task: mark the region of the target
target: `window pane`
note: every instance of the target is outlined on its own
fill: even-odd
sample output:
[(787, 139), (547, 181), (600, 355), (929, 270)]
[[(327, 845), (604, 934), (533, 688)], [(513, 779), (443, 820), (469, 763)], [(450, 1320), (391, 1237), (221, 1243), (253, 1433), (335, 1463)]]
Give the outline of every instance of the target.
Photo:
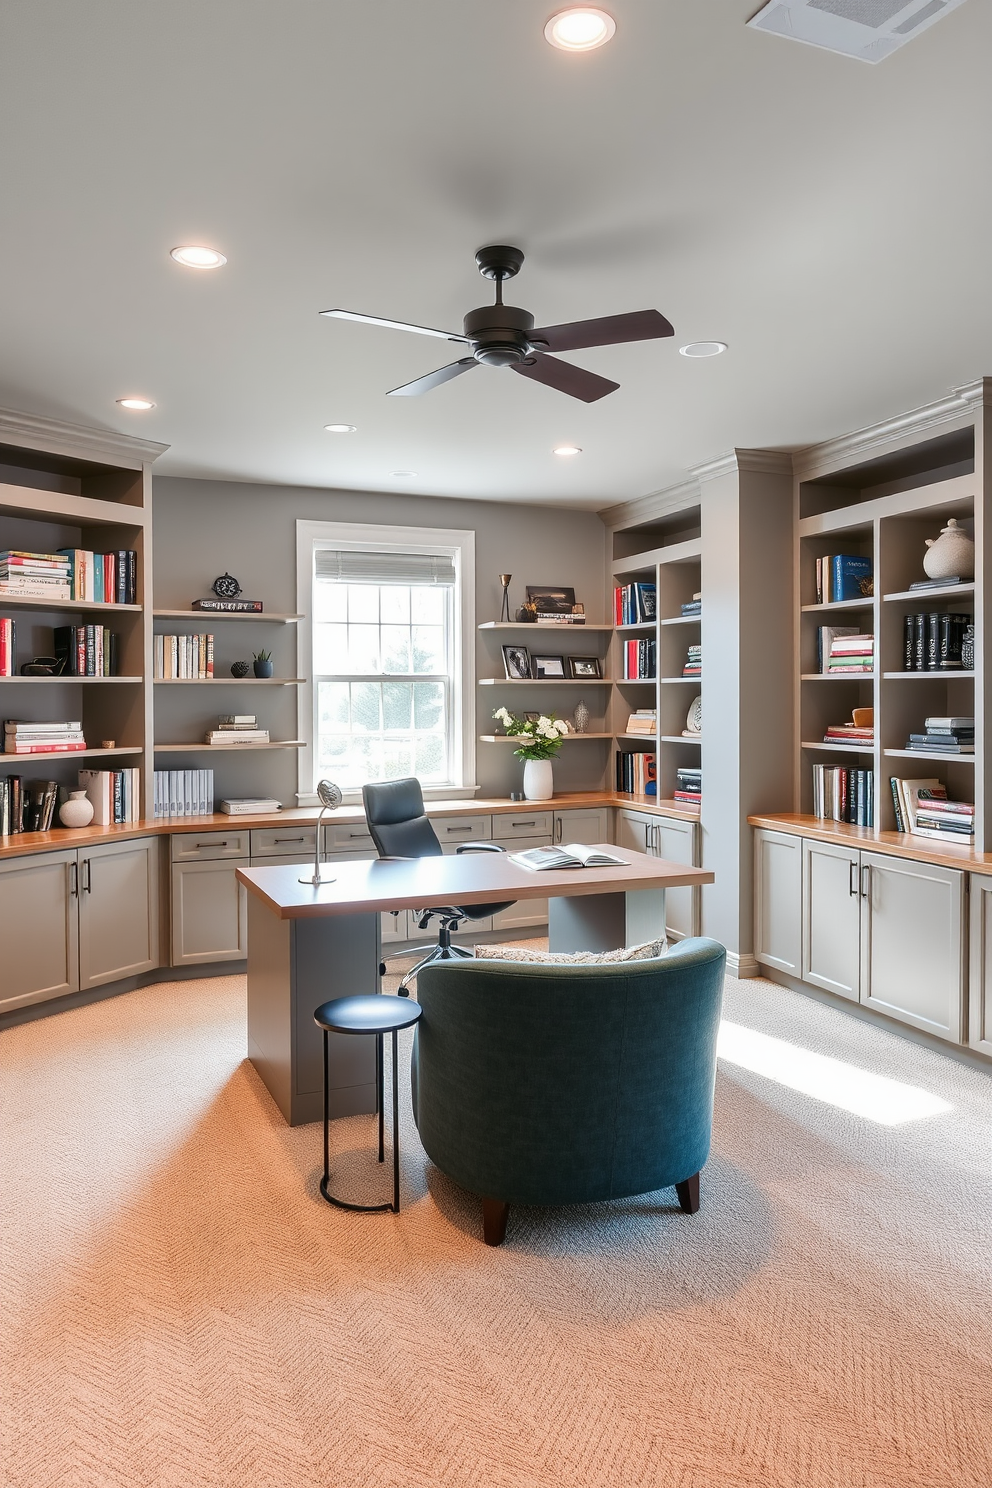
[(379, 587), (372, 585), (348, 585), (348, 619), (353, 622), (378, 624), (379, 619)]
[(315, 624), (314, 629), (314, 669), (317, 674), (332, 674), (348, 670), (346, 657), (347, 635), (347, 627), (339, 624)]
[(382, 691), (383, 701), (383, 726), (386, 731), (409, 733), (411, 726), (412, 685), (408, 683), (383, 683)]
[(442, 782), (449, 778), (446, 757), (446, 739), (442, 736), (418, 736), (416, 740), (414, 766), (413, 773), (423, 782)]
[(384, 625), (381, 628), (382, 662), (382, 671), (389, 673), (407, 673), (411, 670), (410, 663), (410, 632), (408, 626)]
[(350, 717), (349, 687), (347, 683), (325, 683), (318, 683), (318, 726), (321, 733), (336, 733), (348, 730)]
[(317, 622), (344, 622), (347, 617), (347, 591), (344, 585), (317, 581), (314, 586), (314, 617)]
[(411, 592), (411, 618), (414, 624), (422, 623), (429, 624), (443, 624), (446, 616), (447, 598), (450, 591), (446, 587), (436, 586), (417, 586)]
[(350, 624), (347, 628), (348, 641), (346, 657), (342, 656), (340, 663), (333, 670), (361, 674), (376, 673), (380, 671), (379, 645), (379, 630), (377, 626), (361, 624)]
[(414, 698), (414, 726), (419, 731), (443, 731), (445, 727), (445, 689), (442, 683), (416, 683), (413, 688)]
[(356, 733), (379, 732), (381, 727), (380, 705), (381, 701), (381, 688), (379, 683), (354, 683), (351, 688), (352, 718), (352, 728)]
[(443, 673), (447, 671), (447, 664), (444, 627), (438, 626), (416, 625), (412, 629), (413, 647), (413, 671), (423, 673)]
[(382, 624), (397, 624), (408, 625), (410, 618), (410, 588), (398, 585), (387, 585), (382, 587), (380, 601)]

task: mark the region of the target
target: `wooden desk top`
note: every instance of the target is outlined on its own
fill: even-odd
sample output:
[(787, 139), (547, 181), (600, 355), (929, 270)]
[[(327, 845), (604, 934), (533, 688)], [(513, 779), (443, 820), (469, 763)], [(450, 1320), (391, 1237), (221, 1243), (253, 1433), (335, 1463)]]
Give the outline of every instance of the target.
[(399, 909), (573, 896), (713, 883), (714, 873), (670, 862), (604, 843), (603, 850), (623, 859), (624, 867), (570, 869), (534, 872), (512, 862), (509, 854), (477, 853), (417, 859), (326, 863), (322, 870), (335, 880), (319, 888), (299, 883), (301, 865), (238, 868), (237, 879), (282, 919), (304, 918)]

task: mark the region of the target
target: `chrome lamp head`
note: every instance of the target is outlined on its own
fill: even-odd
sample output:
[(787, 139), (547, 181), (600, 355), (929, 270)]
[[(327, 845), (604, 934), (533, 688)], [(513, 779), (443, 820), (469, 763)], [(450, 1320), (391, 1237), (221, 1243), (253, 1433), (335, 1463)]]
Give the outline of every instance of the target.
[(314, 870), (312, 877), (300, 877), (299, 882), (317, 887), (322, 884), (335, 882), (334, 877), (322, 877), (320, 860), (321, 850), (321, 825), (325, 812), (334, 809), (340, 805), (343, 799), (343, 793), (337, 785), (329, 780), (324, 779), (317, 783), (316, 791), (321, 807), (316, 826)]

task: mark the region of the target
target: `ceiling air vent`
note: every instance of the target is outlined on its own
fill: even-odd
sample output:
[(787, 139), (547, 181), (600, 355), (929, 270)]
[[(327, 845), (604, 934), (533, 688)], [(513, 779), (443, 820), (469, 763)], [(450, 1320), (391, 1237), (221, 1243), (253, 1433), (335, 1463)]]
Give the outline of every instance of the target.
[(751, 27), (873, 63), (880, 61), (961, 4), (965, 0), (771, 0), (746, 23)]

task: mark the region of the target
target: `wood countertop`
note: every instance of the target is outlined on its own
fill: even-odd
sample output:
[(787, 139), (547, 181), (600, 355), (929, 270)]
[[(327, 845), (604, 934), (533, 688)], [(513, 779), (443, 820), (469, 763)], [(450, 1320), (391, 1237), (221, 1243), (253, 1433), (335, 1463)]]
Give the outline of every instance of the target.
[(300, 865), (238, 868), (235, 875), (251, 894), (262, 900), (281, 920), (423, 907), (428, 904), (469, 904), (554, 897), (564, 889), (568, 897), (713, 883), (714, 875), (706, 870), (673, 863), (603, 843), (603, 850), (623, 860), (624, 866), (569, 869), (534, 872), (513, 862), (509, 854), (480, 853), (405, 860), (337, 861), (324, 866), (331, 879), (319, 888), (299, 881)]
[[(58, 827), (45, 832), (23, 833), (0, 837), (0, 861), (39, 852), (76, 849), (140, 837), (212, 830), (230, 831), (242, 828), (269, 828), (287, 824), (314, 824), (320, 808), (307, 807), (250, 815), (215, 813), (202, 816), (146, 819), (134, 823), (71, 829)], [(515, 802), (505, 798), (465, 798), (427, 802), (428, 817), (470, 816), (518, 813), (522, 811), (577, 810), (600, 807), (625, 807), (664, 817), (698, 821), (698, 813), (683, 809), (679, 803), (611, 792), (578, 792), (553, 796), (552, 800)], [(347, 805), (325, 815), (324, 824), (356, 825), (365, 821), (362, 805)]]
[(755, 827), (797, 835), (811, 839), (846, 846), (854, 846), (868, 850), (941, 866), (969, 871), (992, 871), (992, 853), (980, 854), (971, 846), (939, 842), (935, 839), (836, 822), (801, 814), (750, 815), (747, 822)]

